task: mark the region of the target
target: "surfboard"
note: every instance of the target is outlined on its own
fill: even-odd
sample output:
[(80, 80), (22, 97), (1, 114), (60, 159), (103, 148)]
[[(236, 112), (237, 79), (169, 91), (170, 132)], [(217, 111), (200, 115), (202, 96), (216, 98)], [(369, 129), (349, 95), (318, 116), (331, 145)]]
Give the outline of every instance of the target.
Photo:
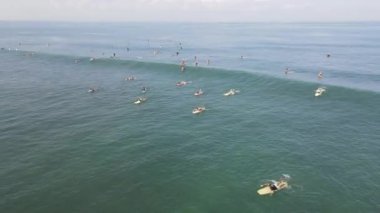
[(257, 193), (260, 195), (266, 195), (274, 193), (275, 192), (271, 190), (269, 186), (266, 186), (262, 188), (258, 190), (257, 189)]
[(146, 101), (146, 98), (142, 98), (137, 100), (133, 103), (136, 104), (140, 104)]
[(278, 189), (274, 191), (272, 190), (271, 190), (270, 186), (265, 186), (257, 191), (258, 194), (261, 195), (268, 195), (272, 194), (277, 191), (281, 190), (288, 187), (288, 183), (284, 181), (283, 181), (278, 184)]

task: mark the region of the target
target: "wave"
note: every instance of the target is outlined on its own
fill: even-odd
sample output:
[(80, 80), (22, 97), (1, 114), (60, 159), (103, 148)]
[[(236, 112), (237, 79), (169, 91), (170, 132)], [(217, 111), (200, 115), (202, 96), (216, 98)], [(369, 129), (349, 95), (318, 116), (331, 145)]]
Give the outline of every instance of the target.
[[(208, 77), (212, 76), (230, 80), (233, 81), (248, 81), (248, 79), (254, 79), (254, 85), (270, 86), (270, 88), (274, 90), (279, 89), (286, 89), (290, 92), (296, 88), (301, 87), (299, 90), (304, 89), (316, 88), (319, 86), (327, 86), (329, 90), (344, 91), (340, 93), (352, 93), (354, 92), (361, 93), (361, 95), (356, 94), (355, 96), (362, 96), (365, 94), (378, 97), (379, 93), (374, 91), (351, 87), (318, 82), (311, 82), (300, 79), (286, 78), (263, 73), (261, 72), (252, 72), (252, 70), (236, 69), (227, 69), (216, 67), (202, 67), (188, 66), (185, 73), (191, 73), (192, 77)], [(142, 70), (156, 72), (164, 72), (176, 74), (180, 73), (180, 69), (178, 64), (159, 62), (145, 61), (143, 58), (138, 60), (134, 59), (106, 58), (94, 58), (83, 56), (56, 54), (51, 53), (17, 50), (11, 50), (11, 51), (3, 49), (1, 52), (14, 53), (24, 56), (29, 56), (38, 57), (44, 60), (55, 60), (64, 63), (77, 63), (83, 65), (97, 66), (107, 68), (121, 68), (125, 67), (134, 70)]]

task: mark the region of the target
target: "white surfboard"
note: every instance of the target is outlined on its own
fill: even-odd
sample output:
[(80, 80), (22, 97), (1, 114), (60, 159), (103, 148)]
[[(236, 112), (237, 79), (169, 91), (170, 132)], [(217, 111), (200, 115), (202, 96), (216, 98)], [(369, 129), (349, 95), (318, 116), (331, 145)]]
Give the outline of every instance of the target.
[(288, 187), (288, 183), (284, 181), (280, 181), (278, 185), (278, 189), (274, 190), (271, 189), (269, 185), (265, 186), (258, 190), (257, 191), (258, 194), (261, 195), (270, 195), (277, 191), (284, 189)]
[(257, 189), (257, 193), (260, 195), (266, 195), (274, 193), (275, 192), (271, 190), (269, 186), (266, 186), (262, 188), (258, 190)]

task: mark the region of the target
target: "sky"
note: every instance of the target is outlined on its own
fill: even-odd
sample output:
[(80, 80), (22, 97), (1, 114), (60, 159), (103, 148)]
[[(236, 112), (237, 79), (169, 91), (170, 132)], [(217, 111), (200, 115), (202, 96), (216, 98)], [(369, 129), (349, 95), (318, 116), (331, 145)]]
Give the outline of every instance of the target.
[(210, 22), (327, 22), (362, 21), (380, 21), (380, 0), (0, 0), (0, 20), (48, 21), (92, 21), (96, 22), (103, 21), (107, 22), (111, 21), (124, 22), (136, 21), (139, 22)]

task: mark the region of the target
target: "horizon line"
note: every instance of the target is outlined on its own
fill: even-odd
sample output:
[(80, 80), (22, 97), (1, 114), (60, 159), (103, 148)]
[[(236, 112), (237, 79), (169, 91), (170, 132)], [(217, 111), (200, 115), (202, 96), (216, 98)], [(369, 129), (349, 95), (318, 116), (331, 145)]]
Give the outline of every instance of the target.
[(380, 23), (380, 20), (356, 20), (334, 21), (164, 21), (166, 20), (158, 21), (113, 21), (111, 20), (107, 21), (97, 20), (99, 21), (84, 20), (80, 21), (66, 20), (1, 20), (0, 18), (0, 22), (8, 22), (31, 23), (74, 23), (72, 24), (79, 23), (121, 23), (142, 23), (146, 24), (150, 23), (153, 24), (157, 23), (180, 24), (316, 24), (321, 23), (319, 24), (353, 23)]

